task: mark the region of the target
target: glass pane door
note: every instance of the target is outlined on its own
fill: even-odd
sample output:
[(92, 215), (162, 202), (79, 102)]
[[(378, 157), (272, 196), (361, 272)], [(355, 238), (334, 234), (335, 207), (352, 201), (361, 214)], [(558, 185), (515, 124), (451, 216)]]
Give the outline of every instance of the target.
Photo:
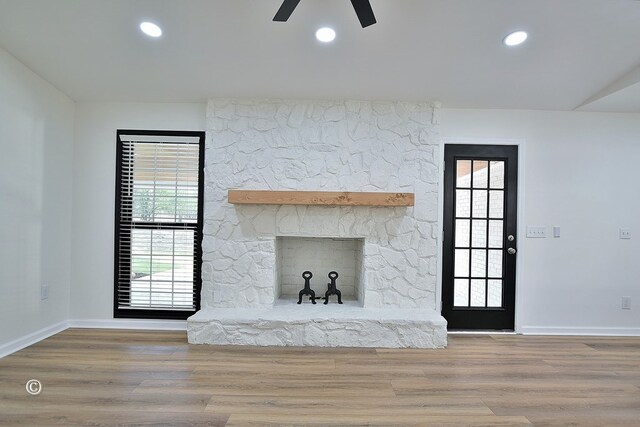
[(515, 256), (517, 177), (517, 146), (463, 145), (445, 145), (445, 174), (443, 268), (443, 297), (442, 314), (447, 319), (449, 329), (470, 329), (505, 330), (513, 329), (515, 306)]

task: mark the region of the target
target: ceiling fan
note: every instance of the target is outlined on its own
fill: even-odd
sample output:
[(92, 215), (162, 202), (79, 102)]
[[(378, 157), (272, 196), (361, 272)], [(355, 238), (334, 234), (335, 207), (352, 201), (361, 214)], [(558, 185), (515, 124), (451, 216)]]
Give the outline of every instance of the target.
[[(353, 6), (360, 22), (363, 28), (367, 27), (376, 23), (377, 22), (369, 0), (350, 0)], [(286, 22), (289, 18), (301, 0), (284, 0), (281, 6), (274, 17), (272, 21)]]

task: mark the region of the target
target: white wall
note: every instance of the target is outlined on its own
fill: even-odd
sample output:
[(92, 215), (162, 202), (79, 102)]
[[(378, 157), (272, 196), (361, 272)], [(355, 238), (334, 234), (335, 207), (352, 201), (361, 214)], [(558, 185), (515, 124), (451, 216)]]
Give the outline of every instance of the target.
[(116, 129), (173, 130), (205, 130), (206, 105), (195, 103), (174, 104), (170, 103), (77, 103), (76, 114), (73, 185), (72, 280), (70, 318), (74, 320), (102, 320), (113, 319), (114, 229), (116, 138)]
[[(0, 49), (0, 292), (0, 353), (3, 346), (15, 347), (12, 342), (66, 320), (69, 306), (72, 181), (71, 167), (73, 146), (74, 104), (69, 98), (32, 72), (4, 50)], [(49, 299), (41, 301), (41, 284), (49, 285)]]
[[(561, 112), (478, 110), (447, 110), (442, 111), (441, 133), (444, 138), (467, 138), (488, 142), (503, 138), (524, 140), (523, 165), (523, 223), (519, 223), (518, 268), (516, 327), (520, 332), (640, 334), (640, 120), (640, 115)], [(545, 239), (523, 239), (526, 225), (547, 225), (549, 236)], [(619, 227), (632, 228), (632, 240), (619, 240)], [(621, 310), (621, 296), (632, 296), (632, 310)], [(561, 226), (561, 237), (555, 240), (550, 234), (553, 225)]]

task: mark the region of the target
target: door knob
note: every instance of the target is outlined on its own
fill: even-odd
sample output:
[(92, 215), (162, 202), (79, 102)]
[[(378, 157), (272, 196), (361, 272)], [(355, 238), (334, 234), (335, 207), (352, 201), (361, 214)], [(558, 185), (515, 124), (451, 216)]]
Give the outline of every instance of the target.
[(516, 254), (517, 250), (514, 248), (511, 247), (507, 249), (507, 253), (510, 255), (512, 255)]

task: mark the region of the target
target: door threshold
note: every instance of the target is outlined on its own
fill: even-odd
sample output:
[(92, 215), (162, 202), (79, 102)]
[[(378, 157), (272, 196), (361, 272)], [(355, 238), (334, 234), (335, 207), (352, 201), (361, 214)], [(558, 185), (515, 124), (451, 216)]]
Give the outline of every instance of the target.
[(453, 331), (447, 331), (448, 335), (516, 335), (518, 334), (514, 331), (490, 330), (457, 330)]

